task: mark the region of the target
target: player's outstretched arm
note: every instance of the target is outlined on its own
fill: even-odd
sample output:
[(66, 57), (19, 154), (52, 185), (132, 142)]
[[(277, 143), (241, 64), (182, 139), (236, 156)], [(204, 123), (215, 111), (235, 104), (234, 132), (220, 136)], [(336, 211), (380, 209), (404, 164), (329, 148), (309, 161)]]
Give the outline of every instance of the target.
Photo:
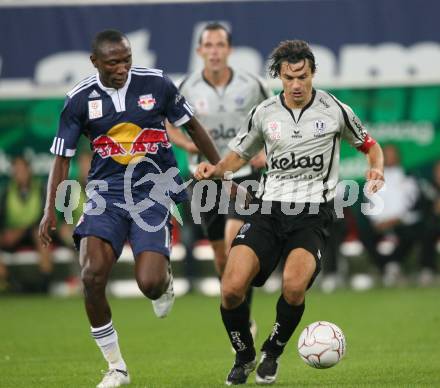
[(207, 158), (210, 163), (215, 164), (219, 162), (220, 156), (214, 143), (209, 134), (195, 117), (191, 117), (191, 118), (188, 122), (184, 124), (186, 130), (194, 142), (197, 147), (203, 155)]
[(220, 162), (215, 165), (205, 162), (201, 162), (198, 166), (193, 176), (198, 180), (209, 179), (223, 179), (229, 181), (229, 187), (225, 187), (231, 198), (236, 198), (238, 197), (245, 198), (244, 208), (247, 208), (252, 199), (252, 195), (243, 187), (232, 181), (232, 173), (238, 170), (246, 164), (248, 160), (242, 159), (235, 151), (230, 151)]
[(43, 245), (46, 246), (51, 243), (52, 239), (49, 232), (56, 229), (55, 201), (57, 189), (60, 183), (67, 179), (71, 157), (56, 156), (51, 168), (50, 174), (49, 174), (45, 207), (43, 216), (39, 228), (39, 237)]
[(378, 143), (376, 143), (368, 149), (366, 155), (369, 166), (369, 168), (366, 173), (367, 185), (367, 192), (371, 193), (375, 193), (383, 187), (384, 181), (384, 159), (382, 149)]
[(246, 160), (241, 158), (236, 152), (230, 151), (226, 156), (215, 165), (205, 162), (200, 163), (197, 168), (194, 175), (196, 179), (200, 180), (207, 179), (224, 179), (229, 180), (232, 178), (230, 174), (238, 170), (248, 162)]

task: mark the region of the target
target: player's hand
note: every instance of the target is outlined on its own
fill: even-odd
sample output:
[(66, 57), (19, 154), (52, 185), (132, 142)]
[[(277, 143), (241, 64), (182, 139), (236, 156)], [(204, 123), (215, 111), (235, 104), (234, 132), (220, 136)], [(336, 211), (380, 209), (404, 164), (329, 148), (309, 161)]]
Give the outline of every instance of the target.
[(194, 176), (198, 181), (205, 179), (211, 179), (215, 178), (215, 176), (216, 166), (211, 164), (207, 162), (201, 162), (197, 167)]
[(54, 212), (55, 211), (45, 211), (44, 215), (40, 223), (39, 228), (39, 238), (43, 245), (43, 246), (47, 247), (52, 241), (52, 239), (49, 233), (55, 230), (56, 230), (56, 216)]
[(373, 194), (380, 190), (384, 185), (384, 175), (382, 170), (376, 168), (372, 168), (367, 171), (366, 175), (367, 183), (367, 193), (372, 194)]

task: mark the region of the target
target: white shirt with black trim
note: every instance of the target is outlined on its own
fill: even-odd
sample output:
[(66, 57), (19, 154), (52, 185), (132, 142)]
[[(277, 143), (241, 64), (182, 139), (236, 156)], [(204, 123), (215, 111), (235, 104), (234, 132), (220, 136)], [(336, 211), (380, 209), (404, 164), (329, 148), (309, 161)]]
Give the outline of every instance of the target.
[(267, 170), (260, 182), (257, 197), (265, 201), (312, 203), (326, 202), (334, 198), (336, 186), (338, 182), (340, 151), (340, 142), (343, 138), (356, 148), (363, 144), (367, 133), (362, 123), (350, 107), (336, 99), (333, 95), (321, 90), (313, 90), (312, 99), (301, 111), (299, 115), (294, 115), (285, 103), (283, 93), (265, 100), (252, 110), (239, 133), (229, 144), (231, 150), (237, 153), (245, 160), (249, 160), (264, 146), (267, 157)]
[[(196, 117), (209, 132), (217, 147), (221, 156), (225, 156), (229, 151), (228, 144), (237, 134), (247, 115), (252, 108), (273, 94), (261, 79), (241, 70), (232, 69), (232, 75), (226, 86), (217, 88), (204, 78), (202, 71), (194, 72), (182, 81), (179, 87), (181, 93), (195, 110)], [(190, 159), (190, 168), (193, 173), (201, 159), (200, 155), (193, 155)], [(242, 177), (251, 174), (251, 167), (247, 165), (233, 175), (236, 177)]]

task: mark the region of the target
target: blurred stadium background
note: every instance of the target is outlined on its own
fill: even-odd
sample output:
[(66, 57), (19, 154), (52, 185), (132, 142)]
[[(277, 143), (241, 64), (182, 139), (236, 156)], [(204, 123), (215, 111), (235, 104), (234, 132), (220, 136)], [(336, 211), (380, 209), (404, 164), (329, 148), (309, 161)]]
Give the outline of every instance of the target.
[[(94, 71), (89, 61), (90, 41), (97, 31), (107, 28), (116, 28), (127, 34), (132, 44), (134, 64), (162, 68), (175, 80), (202, 66), (195, 53), (199, 29), (208, 21), (222, 21), (232, 29), (234, 48), (230, 63), (267, 78), (266, 59), (273, 47), (281, 40), (298, 38), (311, 42), (318, 64), (315, 87), (327, 89), (352, 107), (380, 144), (394, 144), (399, 151), (405, 173), (414, 179), (417, 198), (426, 204), (419, 210), (418, 230), (429, 230), (435, 243), (435, 267), (425, 268), (420, 254), (424, 239), (417, 234), (409, 235), (419, 245), (403, 256), (396, 281), (384, 284), (411, 287), (425, 285), (438, 287), (439, 239), (439, 213), (435, 219), (432, 204), (439, 200), (440, 178), (435, 186), (432, 169), (440, 159), (440, 31), (435, 15), (440, 14), (440, 3), (436, 0), (344, 0), (256, 1), (54, 1), (0, 0), (0, 191), (5, 195), (11, 182), (12, 160), (21, 154), (29, 161), (34, 177), (45, 185), (52, 158), (49, 152), (66, 92), (76, 83)], [(383, 285), (382, 274), (362, 243), (358, 201), (347, 212), (340, 238), (335, 243), (336, 265), (326, 269), (327, 280), (321, 274), (320, 284), (322, 291), (331, 292), (340, 285), (345, 291), (353, 288), (361, 290)], [(173, 255), (177, 292), (182, 295), (193, 289), (209, 295), (218, 295), (218, 286), (212, 263), (212, 253), (198, 230), (190, 227), (191, 221), (185, 219), (184, 228), (176, 228)], [(11, 250), (0, 247), (0, 279), (6, 273), (0, 285), (0, 298), (11, 293), (41, 291), (38, 285), (38, 253), (29, 243)], [(70, 229), (62, 231), (53, 251), (54, 269), (49, 290), (53, 295), (80, 295), (76, 256), (68, 237)], [(132, 278), (132, 261), (128, 248), (115, 269), (108, 292), (115, 296), (140, 295)], [(365, 169), (363, 155), (344, 145), (341, 157), (341, 178), (361, 181)], [(395, 233), (385, 233), (378, 250), (384, 255), (391, 255), (396, 244)], [(189, 175), (185, 151), (176, 148), (180, 168), (185, 176)], [(7, 228), (6, 203), (2, 201), (1, 234)], [(279, 283), (276, 275), (266, 287), (267, 292), (278, 291)], [(81, 169), (76, 157), (71, 172), (72, 179), (78, 179)], [(268, 79), (273, 91), (279, 91), (280, 83)], [(80, 153), (89, 150), (85, 141)], [(24, 224), (10, 221), (12, 226)]]

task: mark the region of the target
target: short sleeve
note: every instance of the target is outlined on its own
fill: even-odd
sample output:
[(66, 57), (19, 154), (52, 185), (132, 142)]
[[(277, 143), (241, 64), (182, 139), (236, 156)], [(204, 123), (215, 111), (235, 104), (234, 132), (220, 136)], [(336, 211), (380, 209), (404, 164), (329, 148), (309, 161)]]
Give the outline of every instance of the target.
[(353, 146), (357, 148), (362, 147), (367, 138), (368, 133), (361, 121), (351, 108), (347, 104), (339, 103), (341, 108), (344, 121), (342, 125), (342, 129), (341, 133), (342, 137), (346, 140)]
[(64, 107), (60, 117), (59, 127), (50, 149), (50, 152), (55, 155), (71, 157), (75, 154), (78, 141), (82, 131), (82, 127), (80, 118), (81, 114), (75, 106), (74, 101), (70, 98), (66, 96)]
[(260, 124), (257, 115), (256, 116), (257, 107), (254, 107), (248, 115), (248, 116), (236, 137), (229, 142), (229, 147), (232, 151), (236, 152), (239, 156), (245, 160), (250, 160), (254, 156), (263, 148), (264, 144), (263, 137)]
[(165, 85), (165, 92), (167, 100), (166, 103), (166, 110), (165, 114), (170, 123), (177, 127), (181, 126), (190, 120), (190, 118), (194, 115), (194, 111), (190, 104), (188, 103), (171, 80), (166, 76), (164, 77)]

